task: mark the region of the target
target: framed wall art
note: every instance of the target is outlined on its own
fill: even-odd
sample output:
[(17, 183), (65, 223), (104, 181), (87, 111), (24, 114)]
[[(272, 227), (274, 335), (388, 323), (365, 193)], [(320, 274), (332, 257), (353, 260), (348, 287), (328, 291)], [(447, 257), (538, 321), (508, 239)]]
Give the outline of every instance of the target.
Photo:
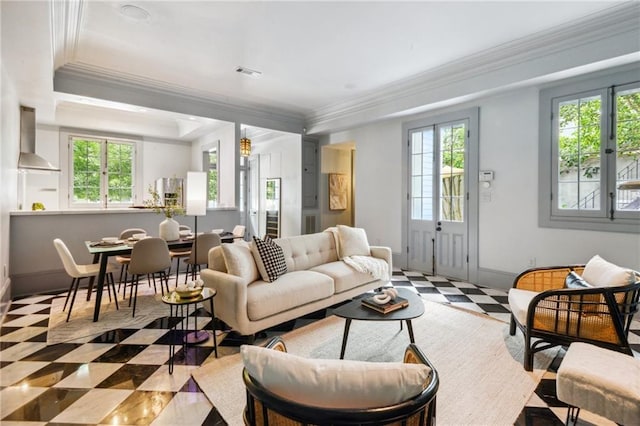
[(329, 210), (346, 210), (347, 208), (348, 182), (346, 174), (335, 173), (331, 173), (328, 175), (329, 181)]

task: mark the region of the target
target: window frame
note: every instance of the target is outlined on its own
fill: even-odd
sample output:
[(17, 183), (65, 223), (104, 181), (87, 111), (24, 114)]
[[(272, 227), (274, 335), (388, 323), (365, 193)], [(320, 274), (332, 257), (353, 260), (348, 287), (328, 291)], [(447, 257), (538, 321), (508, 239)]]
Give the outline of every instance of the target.
[[(76, 209), (115, 209), (126, 208), (136, 204), (139, 189), (136, 184), (138, 180), (137, 171), (139, 158), (138, 157), (138, 142), (131, 140), (72, 133), (68, 137), (68, 156), (69, 160), (68, 193), (68, 202), (69, 208)], [(100, 144), (100, 202), (96, 203), (80, 202), (74, 202), (74, 178), (75, 174), (74, 161), (74, 146), (75, 140), (85, 140), (98, 143)], [(131, 198), (131, 202), (108, 202), (108, 187), (109, 177), (107, 156), (109, 143), (114, 144), (123, 144), (132, 146), (132, 154), (131, 177), (132, 181)]]
[[(619, 91), (640, 85), (637, 77), (640, 67), (634, 66), (621, 71), (596, 73), (586, 77), (578, 77), (565, 80), (559, 84), (540, 90), (539, 102), (539, 223), (540, 227), (599, 231), (640, 233), (640, 212), (616, 211), (612, 220), (610, 216), (611, 201), (607, 194), (615, 185), (616, 139), (609, 139), (609, 130), (612, 123), (609, 113), (612, 96), (612, 87)], [(559, 157), (557, 116), (557, 108), (560, 102), (582, 98), (595, 94), (601, 95), (601, 107), (600, 132), (601, 136), (600, 153), (600, 165), (602, 169), (600, 176), (600, 209), (596, 211), (561, 209), (557, 207)], [(609, 148), (614, 149), (613, 155), (604, 153)]]
[[(219, 140), (209, 146), (203, 147), (202, 155), (202, 170), (207, 173), (207, 208), (210, 209), (218, 208), (220, 200), (220, 142)], [(209, 185), (209, 175), (213, 169), (215, 170), (217, 177), (216, 181), (217, 185), (216, 190), (216, 200), (209, 199), (209, 194), (210, 190)], [(210, 160), (210, 153), (216, 151), (216, 160), (215, 165), (212, 166)]]

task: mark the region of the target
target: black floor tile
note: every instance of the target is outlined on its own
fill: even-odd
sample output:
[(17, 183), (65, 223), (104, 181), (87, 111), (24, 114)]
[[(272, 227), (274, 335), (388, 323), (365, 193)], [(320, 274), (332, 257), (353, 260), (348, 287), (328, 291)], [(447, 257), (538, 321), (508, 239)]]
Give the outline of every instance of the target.
[(79, 363), (54, 363), (49, 364), (35, 372), (13, 385), (27, 385), (31, 387), (49, 387), (53, 386), (71, 374), (77, 371), (83, 364)]
[(475, 288), (464, 288), (459, 288), (459, 290), (463, 293), (467, 295), (485, 295), (485, 294), (482, 290)]
[(563, 426), (564, 422), (559, 419), (549, 408), (543, 407), (525, 407), (524, 409), (514, 423), (515, 426)]
[(472, 303), (471, 299), (465, 295), (456, 295), (444, 294), (445, 298), (450, 302), (455, 303)]
[(31, 338), (26, 340), (28, 342), (39, 342), (46, 343), (47, 341), (47, 331), (44, 331), (44, 332), (35, 336)]
[(478, 303), (477, 305), (482, 308), (485, 312), (498, 313), (511, 313), (508, 309), (503, 306), (499, 304), (492, 304)]
[(120, 389), (136, 389), (154, 373), (156, 372), (159, 367), (158, 365), (149, 365), (125, 364), (106, 379), (96, 386), (97, 388)]
[(104, 333), (96, 337), (89, 342), (92, 343), (112, 343), (117, 344), (122, 342), (135, 333), (139, 331), (138, 329), (116, 329)]
[(126, 363), (145, 349), (147, 348), (147, 345), (130, 345), (118, 344), (94, 360), (93, 362)]
[(49, 388), (42, 394), (33, 400), (27, 403), (8, 415), (1, 419), (5, 421), (22, 421), (47, 422), (55, 417), (80, 398), (90, 390), (88, 389), (77, 389)]
[(81, 346), (81, 344), (63, 343), (51, 345), (44, 348), (22, 359), (22, 361), (54, 361)]

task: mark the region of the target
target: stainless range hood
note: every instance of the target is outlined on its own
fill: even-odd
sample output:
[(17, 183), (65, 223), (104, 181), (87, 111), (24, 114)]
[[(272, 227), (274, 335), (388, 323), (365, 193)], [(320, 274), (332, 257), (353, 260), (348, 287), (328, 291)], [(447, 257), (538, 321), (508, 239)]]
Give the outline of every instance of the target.
[(18, 161), (18, 169), (27, 170), (34, 170), (60, 172), (60, 169), (54, 166), (43, 158), (35, 154), (36, 128), (35, 109), (30, 107), (20, 106), (20, 153)]

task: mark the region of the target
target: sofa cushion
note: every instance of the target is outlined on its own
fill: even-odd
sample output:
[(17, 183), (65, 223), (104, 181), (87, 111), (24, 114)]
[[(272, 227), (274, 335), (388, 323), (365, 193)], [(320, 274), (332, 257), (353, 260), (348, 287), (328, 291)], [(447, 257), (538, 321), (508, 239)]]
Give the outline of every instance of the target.
[(420, 394), (426, 387), (431, 375), (431, 369), (423, 364), (408, 364), (396, 362), (374, 362), (328, 359), (308, 359), (280, 351), (254, 346), (242, 345), (241, 350), (244, 365), (250, 375), (266, 388), (279, 396), (299, 403), (316, 407), (362, 409), (384, 407), (406, 401)]
[(208, 257), (208, 265), (209, 269), (210, 269), (222, 272), (227, 272), (225, 261), (222, 250), (222, 246), (215, 246), (209, 250)]
[(282, 247), (284, 253), (288, 271), (293, 271), (306, 270), (322, 264), (338, 260), (334, 239), (330, 233), (324, 232), (319, 233), (275, 239), (275, 243)]
[(586, 264), (581, 277), (590, 284), (596, 287), (620, 286), (634, 283), (634, 273), (630, 269), (626, 269), (609, 262), (605, 260), (598, 255), (596, 255)]
[(355, 228), (343, 225), (337, 225), (338, 233), (340, 244), (340, 258), (351, 256), (370, 256), (370, 249), (365, 230), (362, 228)]
[(276, 280), (281, 276), (287, 272), (287, 267), (282, 248), (272, 241), (272, 239), (266, 234), (263, 241), (254, 236), (253, 239), (254, 243), (251, 250), (258, 269), (263, 280), (268, 282), (272, 282)]
[(330, 297), (334, 294), (334, 282), (329, 276), (312, 271), (293, 271), (285, 274), (278, 279), (277, 286), (262, 280), (258, 280), (250, 284), (247, 289), (247, 315), (251, 321), (256, 321), (305, 304)]
[(370, 274), (359, 272), (355, 270), (342, 261), (336, 261), (317, 266), (309, 270), (314, 271), (330, 276), (334, 281), (335, 289), (335, 293), (340, 293), (370, 282), (375, 279)]
[(222, 244), (221, 247), (227, 270), (228, 273), (242, 278), (247, 284), (252, 282), (259, 278), (259, 273), (249, 246), (245, 244), (234, 244)]

